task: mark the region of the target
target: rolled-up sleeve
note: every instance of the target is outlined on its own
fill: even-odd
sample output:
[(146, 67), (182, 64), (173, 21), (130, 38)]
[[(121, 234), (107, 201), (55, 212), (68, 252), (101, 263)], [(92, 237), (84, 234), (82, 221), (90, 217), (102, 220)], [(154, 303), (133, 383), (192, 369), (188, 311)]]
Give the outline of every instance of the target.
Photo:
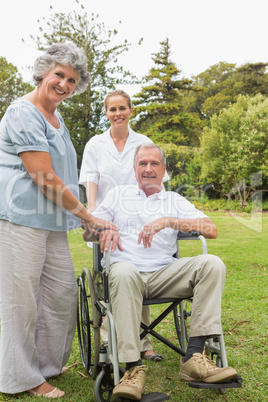
[(177, 212), (177, 217), (181, 219), (198, 219), (207, 218), (207, 216), (203, 212), (198, 209), (190, 202), (183, 197), (178, 194), (174, 192), (171, 192), (173, 197), (174, 206), (174, 210), (178, 211)]
[(95, 183), (98, 185), (99, 181), (98, 160), (98, 150), (94, 143), (94, 139), (91, 139), (86, 145), (83, 155), (82, 163), (81, 167), (79, 180), (79, 184), (86, 185), (86, 182), (90, 181)]

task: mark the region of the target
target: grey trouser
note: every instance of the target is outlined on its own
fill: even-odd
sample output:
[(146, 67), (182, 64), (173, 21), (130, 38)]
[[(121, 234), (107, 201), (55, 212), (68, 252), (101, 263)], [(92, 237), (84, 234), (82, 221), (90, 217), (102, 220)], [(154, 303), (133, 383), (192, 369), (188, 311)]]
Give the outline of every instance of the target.
[(15, 394), (33, 388), (44, 382), (47, 377), (58, 375), (69, 357), (76, 325), (77, 285), (66, 234), (65, 232), (55, 232), (16, 225), (0, 219), (0, 354), (0, 392)]
[(157, 298), (161, 297), (182, 298), (193, 297), (190, 336), (205, 336), (221, 334), (221, 298), (224, 286), (226, 268), (221, 259), (213, 255), (206, 254), (194, 257), (182, 258), (165, 267), (151, 273), (139, 272), (134, 264), (123, 261), (112, 264), (110, 274), (110, 297), (117, 335), (118, 347), (118, 357), (120, 362), (128, 362), (137, 361), (140, 357), (139, 324), (141, 320), (143, 298)]

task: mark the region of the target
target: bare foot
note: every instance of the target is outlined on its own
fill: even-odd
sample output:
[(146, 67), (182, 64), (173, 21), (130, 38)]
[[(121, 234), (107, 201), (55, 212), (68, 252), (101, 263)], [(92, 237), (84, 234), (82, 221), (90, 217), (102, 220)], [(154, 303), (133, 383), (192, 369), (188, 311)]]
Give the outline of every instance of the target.
[(145, 357), (146, 356), (151, 355), (155, 355), (156, 353), (152, 350), (148, 350), (144, 352)]
[(55, 387), (51, 385), (47, 382), (45, 380), (45, 382), (38, 386), (34, 388), (32, 388), (32, 392), (33, 391), (40, 395), (48, 393), (54, 390)]
[(155, 362), (159, 362), (163, 360), (163, 356), (156, 353), (152, 350), (148, 350), (144, 352), (143, 352), (141, 356), (142, 357), (147, 360), (149, 360)]

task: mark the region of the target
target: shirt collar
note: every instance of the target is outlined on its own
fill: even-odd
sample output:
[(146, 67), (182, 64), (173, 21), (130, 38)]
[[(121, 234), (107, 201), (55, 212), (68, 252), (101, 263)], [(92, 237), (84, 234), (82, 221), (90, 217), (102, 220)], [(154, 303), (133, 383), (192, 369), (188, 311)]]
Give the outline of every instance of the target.
[[(135, 135), (136, 134), (128, 125), (129, 134), (128, 138), (131, 142), (133, 141), (137, 141), (137, 139)], [(110, 133), (111, 127), (110, 127), (104, 132), (102, 137), (100, 137), (102, 141), (106, 141), (108, 137), (112, 139), (110, 135)]]
[(136, 194), (140, 196), (145, 198), (158, 199), (165, 199), (167, 196), (167, 194), (165, 189), (162, 185), (161, 191), (152, 195), (148, 197), (146, 195), (143, 190), (140, 189), (137, 184), (136, 189)]
[(129, 127), (128, 126), (129, 130), (129, 141), (134, 142), (138, 140), (137, 136), (135, 135), (136, 133)]

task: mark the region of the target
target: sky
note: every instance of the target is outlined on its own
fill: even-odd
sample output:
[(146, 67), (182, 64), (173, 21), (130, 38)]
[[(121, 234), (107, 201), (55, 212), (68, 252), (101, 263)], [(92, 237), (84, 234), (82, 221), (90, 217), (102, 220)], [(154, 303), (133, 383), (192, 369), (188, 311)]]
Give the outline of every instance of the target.
[[(133, 1), (91, 0), (80, 0), (88, 14), (99, 15), (98, 22), (103, 22), (106, 28), (118, 30), (117, 40), (126, 39), (133, 44), (130, 50), (119, 58), (118, 63), (140, 78), (147, 74), (153, 65), (152, 54), (160, 51), (160, 42), (168, 38), (170, 42), (172, 55), (171, 59), (182, 72), (181, 78), (199, 74), (211, 66), (220, 62), (234, 63), (238, 66), (250, 62), (268, 62), (267, 45), (267, 0), (137, 0)], [(4, 0), (1, 9), (0, 38), (0, 55), (16, 66), (26, 81), (31, 81), (31, 73), (26, 66), (32, 66), (38, 54), (34, 41), (30, 39), (30, 34), (37, 36), (39, 25), (38, 20), (49, 17), (49, 7), (53, 7), (54, 11), (67, 13), (75, 9), (80, 9), (75, 0)], [(144, 38), (141, 46), (137, 44), (140, 38)]]

